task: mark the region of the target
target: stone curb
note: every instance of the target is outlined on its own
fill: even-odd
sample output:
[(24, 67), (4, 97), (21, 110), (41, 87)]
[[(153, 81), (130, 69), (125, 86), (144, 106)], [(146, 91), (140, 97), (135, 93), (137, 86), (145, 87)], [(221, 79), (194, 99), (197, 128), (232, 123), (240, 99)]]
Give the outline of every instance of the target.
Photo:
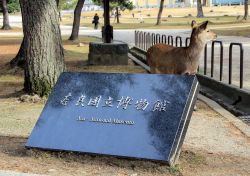
[(238, 129), (248, 138), (250, 139), (250, 127), (235, 116), (228, 111), (224, 109), (224, 108), (214, 101), (200, 94), (199, 93), (198, 99), (205, 102), (205, 103), (215, 111), (221, 115), (225, 118), (231, 123)]

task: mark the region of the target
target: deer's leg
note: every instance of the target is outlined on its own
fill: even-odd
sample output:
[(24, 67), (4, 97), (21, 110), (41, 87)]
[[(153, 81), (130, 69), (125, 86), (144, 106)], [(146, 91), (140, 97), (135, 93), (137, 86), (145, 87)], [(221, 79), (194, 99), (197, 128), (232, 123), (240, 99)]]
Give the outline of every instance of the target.
[(195, 105), (193, 111), (198, 111), (197, 105)]
[(190, 75), (196, 75), (198, 73), (195, 71), (193, 72), (191, 72)]
[(180, 75), (187, 75), (185, 76), (191, 75), (190, 72), (185, 72), (182, 74)]
[(150, 67), (150, 72), (153, 74), (157, 73), (156, 72), (155, 67)]
[(160, 68), (155, 68), (155, 73), (158, 74), (162, 74), (162, 72), (158, 69)]
[(150, 68), (150, 72), (153, 74), (157, 74), (161, 73), (157, 67), (153, 66), (151, 67)]

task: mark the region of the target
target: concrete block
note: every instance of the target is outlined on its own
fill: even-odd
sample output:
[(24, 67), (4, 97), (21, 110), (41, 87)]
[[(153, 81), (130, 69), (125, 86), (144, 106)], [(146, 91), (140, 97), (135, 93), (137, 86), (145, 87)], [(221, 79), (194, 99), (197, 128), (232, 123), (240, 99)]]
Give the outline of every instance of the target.
[(105, 43), (99, 42), (91, 42), (89, 46), (89, 48), (88, 63), (91, 65), (127, 65), (128, 63), (128, 53), (129, 49), (127, 44), (122, 42)]

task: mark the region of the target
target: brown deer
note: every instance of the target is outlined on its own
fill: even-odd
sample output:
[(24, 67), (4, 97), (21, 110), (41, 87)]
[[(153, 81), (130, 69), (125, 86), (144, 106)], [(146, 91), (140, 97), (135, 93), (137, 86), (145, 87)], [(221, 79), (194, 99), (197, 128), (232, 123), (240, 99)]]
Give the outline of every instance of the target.
[(211, 40), (215, 40), (218, 36), (207, 28), (208, 21), (204, 22), (198, 26), (195, 21), (192, 21), (191, 28), (192, 26), (192, 32), (189, 47), (175, 47), (170, 45), (162, 44), (157, 44), (149, 48), (147, 52), (147, 62), (150, 67), (151, 74), (152, 73), (175, 74), (196, 74), (199, 64), (199, 60), (204, 49), (206, 43)]

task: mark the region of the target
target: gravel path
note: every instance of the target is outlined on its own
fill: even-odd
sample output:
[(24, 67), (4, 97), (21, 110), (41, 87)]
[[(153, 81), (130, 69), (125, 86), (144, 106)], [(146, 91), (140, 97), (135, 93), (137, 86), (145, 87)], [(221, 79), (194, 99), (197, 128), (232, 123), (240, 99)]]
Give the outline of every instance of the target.
[[(220, 153), (242, 157), (250, 158), (250, 136), (245, 135), (242, 131), (224, 117), (217, 113), (215, 113), (208, 107), (203, 106), (202, 109), (195, 112), (190, 123), (190, 127), (188, 130), (187, 135), (185, 141), (185, 145), (189, 147), (206, 150), (210, 153)], [(245, 124), (246, 128), (250, 128), (250, 127)]]

